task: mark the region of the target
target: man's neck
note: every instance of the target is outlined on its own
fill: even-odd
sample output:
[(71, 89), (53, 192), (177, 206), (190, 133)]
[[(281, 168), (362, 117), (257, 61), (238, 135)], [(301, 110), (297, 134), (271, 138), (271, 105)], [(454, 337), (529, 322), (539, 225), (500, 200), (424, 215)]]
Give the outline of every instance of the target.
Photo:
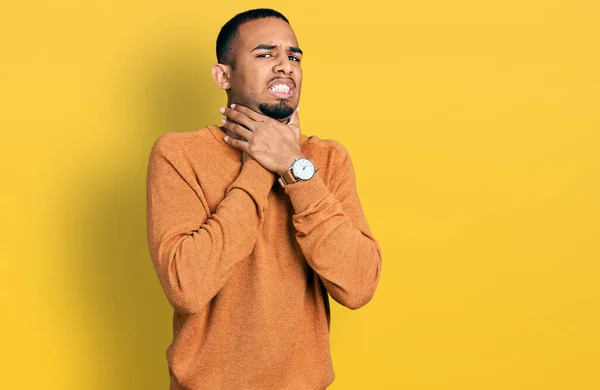
[[(289, 116), (289, 117), (281, 119), (278, 119), (279, 122), (284, 124), (288, 124), (290, 122), (291, 118), (291, 116)], [(227, 102), (227, 106), (225, 107), (230, 107), (232, 103), (232, 102), (228, 100)], [(263, 113), (250, 108), (252, 110), (256, 112), (261, 115), (265, 115)], [(224, 130), (225, 132), (225, 129), (221, 129)]]

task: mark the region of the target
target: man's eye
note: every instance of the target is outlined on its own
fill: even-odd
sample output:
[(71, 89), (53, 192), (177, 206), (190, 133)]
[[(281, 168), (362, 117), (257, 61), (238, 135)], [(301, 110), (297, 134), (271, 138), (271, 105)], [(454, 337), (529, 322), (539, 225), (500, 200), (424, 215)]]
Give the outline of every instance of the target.
[(300, 62), (300, 59), (297, 57), (293, 56), (289, 56), (289, 58), (290, 60)]
[(256, 57), (259, 58), (269, 58), (266, 56), (269, 56), (270, 58), (271, 54), (267, 53), (262, 53), (264, 54), (260, 54)]

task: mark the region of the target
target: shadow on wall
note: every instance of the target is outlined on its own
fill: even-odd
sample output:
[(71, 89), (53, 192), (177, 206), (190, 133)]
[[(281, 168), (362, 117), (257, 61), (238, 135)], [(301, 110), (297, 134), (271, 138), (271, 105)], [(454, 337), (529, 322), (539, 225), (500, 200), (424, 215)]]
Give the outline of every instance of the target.
[(128, 75), (125, 94), (131, 97), (133, 110), (122, 125), (122, 133), (128, 144), (119, 146), (118, 161), (108, 161), (102, 166), (85, 171), (72, 188), (81, 188), (86, 203), (79, 209), (67, 211), (77, 215), (78, 226), (72, 227), (78, 236), (74, 241), (78, 259), (73, 268), (74, 278), (77, 282), (79, 296), (75, 298), (76, 312), (83, 316), (82, 321), (94, 357), (91, 375), (97, 379), (95, 385), (100, 389), (168, 389), (169, 378), (165, 352), (172, 339), (172, 310), (161, 288), (148, 252), (146, 230), (146, 178), (148, 158), (152, 145), (161, 134), (173, 131), (193, 131), (211, 123), (217, 117), (219, 105), (225, 103), (225, 94), (215, 86), (210, 75), (210, 69), (214, 60), (208, 55), (214, 49), (198, 44), (165, 48), (153, 46), (147, 55), (132, 58), (134, 75)]

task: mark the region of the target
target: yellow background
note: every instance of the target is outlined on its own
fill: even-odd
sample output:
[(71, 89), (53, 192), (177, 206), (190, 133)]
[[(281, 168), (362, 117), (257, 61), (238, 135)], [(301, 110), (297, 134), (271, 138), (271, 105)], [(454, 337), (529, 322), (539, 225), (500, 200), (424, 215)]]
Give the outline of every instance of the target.
[(336, 380), (331, 389), (600, 389), (600, 250), (599, 246), (600, 194), (600, 54), (600, 3), (595, 0), (426, 1), (346, 3), (325, 2), (79, 1), (64, 1), (4, 4), (0, 19), (1, 204), (0, 387), (7, 389), (165, 389), (168, 385), (165, 351), (171, 339), (171, 312), (147, 253), (145, 223), (145, 175), (150, 147), (159, 135), (171, 131), (189, 131), (217, 121), (226, 95), (215, 87), (208, 71), (215, 60), (214, 41), (221, 25), (238, 12), (259, 6), (275, 7), (289, 17), (305, 53), (301, 120), (304, 133), (338, 140), (350, 150), (356, 169), (359, 192), (368, 221), (382, 248), (385, 266), (374, 301), (356, 312), (333, 304), (331, 341)]

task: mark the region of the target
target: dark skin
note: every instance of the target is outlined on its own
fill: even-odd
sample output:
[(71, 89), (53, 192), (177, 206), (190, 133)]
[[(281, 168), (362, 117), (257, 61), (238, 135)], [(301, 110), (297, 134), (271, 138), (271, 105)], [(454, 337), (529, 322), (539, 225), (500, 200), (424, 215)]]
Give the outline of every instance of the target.
[[(288, 23), (278, 18), (265, 18), (248, 22), (240, 26), (233, 46), (235, 69), (231, 65), (217, 64), (213, 67), (212, 74), (218, 86), (226, 90), (228, 98), (228, 107), (220, 110), (226, 117), (221, 128), (228, 135), (224, 137), (226, 143), (242, 152), (242, 161), (254, 159), (268, 170), (278, 174), (284, 173), (292, 164), (295, 159), (303, 157), (300, 147), (300, 131), (297, 107), (299, 102), (302, 79), (302, 70), (300, 64), (302, 54), (294, 33)], [(264, 115), (259, 108), (260, 104), (284, 105), (290, 108), (292, 115), (278, 120)], [(273, 85), (284, 84), (290, 87), (287, 93), (273, 93)]]
[(268, 170), (278, 174), (283, 174), (292, 164), (295, 159), (305, 157), (302, 153), (300, 147), (300, 137), (301, 131), (298, 124), (298, 110), (294, 111), (289, 123), (284, 124), (279, 121), (260, 114), (242, 105), (233, 104), (233, 108), (225, 108), (223, 114), (228, 118), (222, 126), (232, 133), (239, 135), (238, 140), (226, 135), (224, 141), (243, 152), (242, 161), (253, 158)]

